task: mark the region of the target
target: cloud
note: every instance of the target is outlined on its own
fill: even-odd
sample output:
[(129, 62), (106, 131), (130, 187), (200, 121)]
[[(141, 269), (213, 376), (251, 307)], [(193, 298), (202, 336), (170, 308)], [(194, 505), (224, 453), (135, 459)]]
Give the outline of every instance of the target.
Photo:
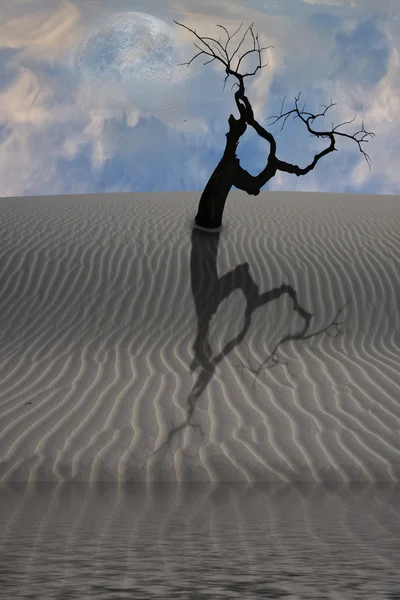
[(29, 123), (33, 125), (43, 125), (47, 120), (54, 121), (54, 116), (46, 107), (51, 97), (52, 93), (51, 89), (42, 83), (39, 76), (33, 72), (23, 67), (19, 67), (17, 75), (13, 82), (0, 96), (0, 118), (3, 122), (7, 120), (12, 121), (14, 126), (24, 123)]
[(1, 6), (0, 39), (3, 46), (21, 50), (21, 58), (25, 55), (49, 62), (54, 59), (59, 58), (78, 38), (81, 32), (79, 27), (80, 17), (79, 11), (75, 5), (67, 0), (46, 2), (34, 0), (29, 3), (25, 2), (13, 3), (9, 7)]
[(350, 6), (354, 8), (356, 7), (356, 3), (355, 0), (303, 0), (304, 3), (323, 6), (341, 6), (345, 5)]
[[(0, 107), (0, 195), (90, 192), (202, 189), (223, 152), (230, 111), (237, 115), (230, 76), (223, 92), (224, 69), (217, 61), (203, 65), (207, 57), (198, 57), (189, 67), (173, 68), (163, 85), (142, 85), (132, 69), (148, 53), (158, 49), (134, 47), (135, 55), (128, 60), (129, 48), (120, 50), (121, 37), (110, 31), (111, 23), (123, 23), (133, 11), (127, 0), (115, 0), (112, 7), (104, 2), (45, 0), (18, 1), (0, 4)], [(167, 4), (150, 0), (139, 9), (163, 18), (170, 33), (170, 53), (154, 59), (159, 77), (166, 75), (169, 62), (189, 61), (197, 51), (193, 35), (172, 23), (174, 18), (204, 35), (224, 35), (215, 25), (221, 23), (234, 32), (243, 20), (242, 33), (253, 20), (262, 45), (275, 46), (263, 54), (268, 65), (245, 83), (257, 120), (267, 127), (267, 116), (279, 113), (283, 98), (286, 94), (286, 111), (299, 91), (310, 109), (333, 100), (338, 103), (319, 126), (339, 123), (358, 115), (355, 123), (344, 130), (354, 132), (364, 118), (366, 127), (377, 135), (366, 147), (372, 159), (372, 172), (352, 140), (338, 143), (340, 152), (330, 154), (306, 178), (278, 174), (270, 184), (270, 189), (353, 191), (373, 189), (385, 193), (398, 192), (400, 185), (396, 156), (400, 155), (397, 131), (400, 117), (398, 3), (387, 3), (392, 13), (373, 15), (373, 3), (367, 0), (363, 11), (344, 0), (334, 4), (302, 2), (282, 4), (255, 1), (173, 0)], [(302, 124), (289, 119), (282, 133), (277, 126), (268, 128), (277, 136), (279, 157), (305, 167), (326, 141), (309, 138)], [(248, 128), (237, 150), (244, 167), (254, 174), (264, 166), (269, 146)], [(104, 69), (91, 74), (91, 63), (97, 70), (101, 51)], [(244, 65), (247, 71), (255, 69), (256, 55)], [(109, 26), (108, 36), (95, 37), (105, 24)], [(135, 36), (127, 32), (126, 44)], [(243, 51), (252, 43), (249, 35)]]
[[(379, 143), (374, 145), (371, 149), (371, 155), (374, 173), (378, 173), (382, 184), (383, 193), (390, 193), (394, 189), (399, 189), (400, 155), (400, 142), (397, 125), (400, 120), (400, 54), (398, 49), (393, 47), (388, 63), (387, 73), (377, 84), (365, 111), (365, 121), (369, 123), (369, 128), (373, 130)], [(368, 175), (359, 163), (351, 172), (351, 179), (355, 186), (365, 185)]]

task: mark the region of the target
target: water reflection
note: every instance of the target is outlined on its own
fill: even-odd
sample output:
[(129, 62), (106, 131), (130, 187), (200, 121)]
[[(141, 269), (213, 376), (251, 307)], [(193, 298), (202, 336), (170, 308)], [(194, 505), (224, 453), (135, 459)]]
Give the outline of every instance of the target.
[(0, 488), (0, 575), (3, 598), (113, 598), (308, 598), (395, 598), (400, 582), (400, 535), (399, 486), (395, 484), (376, 485), (264, 484), (56, 484), (3, 484)]

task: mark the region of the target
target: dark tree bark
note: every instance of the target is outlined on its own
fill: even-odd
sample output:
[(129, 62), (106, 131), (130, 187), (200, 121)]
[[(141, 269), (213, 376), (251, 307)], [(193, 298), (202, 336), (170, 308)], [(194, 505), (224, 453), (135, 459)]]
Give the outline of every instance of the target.
[(237, 173), (239, 166), (239, 160), (236, 155), (236, 149), (240, 138), (246, 130), (247, 126), (246, 122), (242, 119), (237, 120), (231, 115), (229, 119), (230, 130), (226, 135), (226, 145), (224, 153), (220, 161), (211, 176), (203, 192), (200, 200), (197, 214), (195, 220), (196, 226), (206, 229), (218, 230), (221, 225), (223, 212), (228, 194), (236, 179)]
[[(272, 134), (259, 124), (254, 116), (252, 107), (245, 93), (244, 78), (255, 75), (258, 70), (266, 66), (261, 63), (261, 53), (269, 47), (260, 47), (258, 34), (254, 35), (253, 24), (248, 27), (235, 51), (229, 56), (228, 51), (228, 44), (241, 28), (242, 24), (234, 34), (230, 35), (224, 26), (216, 25), (225, 31), (227, 38), (225, 44), (213, 38), (198, 35), (196, 31), (174, 20), (174, 22), (192, 33), (206, 47), (206, 51), (194, 43), (200, 51), (187, 63), (183, 63), (189, 66), (196, 57), (203, 54), (212, 58), (203, 64), (218, 60), (224, 65), (226, 75), (224, 85), (229, 76), (236, 77), (238, 89), (235, 93), (235, 101), (240, 115), (238, 119), (231, 114), (228, 120), (229, 130), (226, 135), (226, 146), (222, 157), (207, 183), (201, 196), (195, 221), (195, 227), (211, 232), (220, 230), (227, 197), (232, 186), (242, 190), (251, 195), (258, 195), (262, 187), (275, 175), (278, 170), (299, 176), (304, 175), (314, 169), (317, 163), (322, 157), (335, 150), (336, 136), (346, 137), (356, 141), (369, 166), (369, 158), (360, 145), (368, 141), (367, 136), (373, 137), (374, 133), (365, 131), (363, 122), (361, 129), (352, 135), (337, 131), (340, 126), (353, 122), (355, 119), (340, 124), (327, 131), (317, 131), (310, 125), (316, 118), (324, 116), (333, 103), (325, 107), (324, 111), (317, 114), (304, 111), (306, 105), (300, 110), (298, 104), (300, 93), (295, 99), (295, 108), (283, 114), (283, 101), (280, 116), (269, 117), (274, 119), (273, 124), (283, 118), (282, 130), (287, 119), (291, 115), (302, 120), (311, 136), (326, 138), (330, 140), (329, 146), (315, 156), (309, 165), (303, 168), (278, 159), (276, 155), (276, 142)], [(240, 139), (249, 125), (270, 144), (270, 150), (265, 168), (255, 177), (241, 167), (236, 151)], [(239, 70), (242, 59), (253, 52), (257, 53), (259, 61), (253, 72), (241, 74)], [(232, 68), (232, 59), (239, 50), (249, 30), (253, 40), (253, 48), (239, 56), (236, 68)], [(356, 137), (362, 133), (361, 139)]]
[(230, 163), (222, 158), (210, 178), (201, 196), (196, 217), (195, 218), (195, 224), (200, 228), (212, 231), (219, 231), (222, 221), (222, 217), (226, 200), (233, 183), (235, 165), (234, 161)]

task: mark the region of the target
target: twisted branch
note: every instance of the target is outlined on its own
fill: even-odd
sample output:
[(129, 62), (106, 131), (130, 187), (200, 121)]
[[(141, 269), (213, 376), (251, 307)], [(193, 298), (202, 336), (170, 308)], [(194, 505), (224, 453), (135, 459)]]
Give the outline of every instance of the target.
[[(370, 158), (361, 145), (367, 142), (376, 134), (365, 130), (363, 120), (361, 129), (352, 135), (338, 130), (342, 126), (353, 122), (356, 117), (351, 120), (332, 127), (330, 131), (321, 131), (313, 128), (313, 124), (316, 119), (324, 116), (335, 103), (326, 106), (320, 104), (324, 109), (322, 113), (313, 113), (305, 111), (306, 103), (301, 110), (298, 104), (301, 93), (295, 98), (295, 108), (284, 113), (283, 108), (286, 96), (283, 100), (280, 115), (269, 117), (274, 120), (271, 125), (283, 119), (282, 130), (289, 116), (294, 115), (293, 120), (298, 117), (305, 124), (311, 136), (330, 139), (330, 144), (325, 149), (315, 155), (312, 161), (304, 168), (288, 163), (277, 158), (276, 153), (276, 142), (274, 136), (261, 125), (255, 118), (251, 104), (245, 93), (244, 79), (255, 74), (267, 65), (262, 63), (262, 52), (274, 46), (261, 47), (258, 34), (254, 35), (253, 23), (247, 28), (235, 50), (231, 54), (227, 47), (240, 30), (243, 24), (231, 35), (223, 25), (217, 24), (225, 33), (227, 38), (224, 43), (211, 37), (197, 35), (196, 31), (179, 22), (174, 20), (176, 24), (191, 32), (204, 45), (205, 49), (194, 43), (199, 52), (188, 62), (180, 64), (189, 66), (195, 58), (203, 54), (210, 57), (204, 64), (217, 60), (224, 66), (225, 74), (223, 89), (229, 76), (236, 77), (238, 89), (235, 93), (235, 100), (240, 116), (239, 121), (230, 114), (229, 121), (230, 129), (236, 128), (236, 146), (247, 125), (252, 126), (259, 135), (270, 143), (270, 151), (266, 166), (258, 175), (253, 176), (243, 169), (237, 160), (237, 174), (234, 185), (250, 194), (254, 194), (274, 176), (277, 170), (294, 174), (297, 176), (304, 175), (313, 170), (320, 159), (329, 153), (337, 150), (335, 146), (337, 136), (351, 139), (356, 142), (360, 151), (364, 156), (370, 169)], [(243, 59), (254, 52), (258, 54), (258, 64), (252, 72), (241, 73), (239, 69)], [(249, 31), (253, 41), (253, 47), (239, 56), (238, 53)], [(236, 69), (232, 65), (232, 59), (238, 54)]]
[[(300, 111), (298, 104), (300, 98), (301, 92), (299, 92), (298, 96), (294, 98), (295, 102), (295, 108), (284, 113), (282, 113), (286, 95), (282, 101), (281, 112), (279, 116), (272, 116), (267, 119), (276, 119), (270, 123), (272, 125), (282, 119), (281, 132), (290, 114), (294, 114), (293, 120), (300, 118), (305, 125), (310, 134), (317, 137), (328, 138), (331, 140), (331, 146), (329, 151), (336, 150), (335, 145), (335, 136), (340, 136), (352, 139), (358, 144), (359, 149), (364, 156), (370, 169), (370, 158), (360, 145), (369, 141), (367, 137), (375, 137), (374, 132), (367, 132), (364, 127), (364, 121), (362, 121), (361, 129), (352, 135), (342, 132), (337, 131), (338, 128), (351, 123), (356, 119), (357, 115), (349, 121), (344, 122), (335, 126), (331, 124), (332, 129), (329, 131), (317, 131), (310, 126), (310, 121), (312, 122), (319, 117), (324, 117), (329, 109), (337, 104), (332, 102), (328, 105), (319, 105), (326, 109), (322, 112), (315, 114), (305, 111), (306, 102)], [(362, 134), (362, 137), (359, 139), (355, 136)], [(306, 119), (304, 115), (308, 115)]]

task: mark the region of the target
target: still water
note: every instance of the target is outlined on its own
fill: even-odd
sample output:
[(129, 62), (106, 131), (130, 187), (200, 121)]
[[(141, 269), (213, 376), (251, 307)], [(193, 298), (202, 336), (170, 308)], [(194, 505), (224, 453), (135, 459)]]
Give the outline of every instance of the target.
[(135, 599), (262, 599), (268, 598), (303, 599), (400, 599), (400, 486), (396, 484), (214, 484), (85, 484), (11, 483), (0, 486), (0, 599)]

